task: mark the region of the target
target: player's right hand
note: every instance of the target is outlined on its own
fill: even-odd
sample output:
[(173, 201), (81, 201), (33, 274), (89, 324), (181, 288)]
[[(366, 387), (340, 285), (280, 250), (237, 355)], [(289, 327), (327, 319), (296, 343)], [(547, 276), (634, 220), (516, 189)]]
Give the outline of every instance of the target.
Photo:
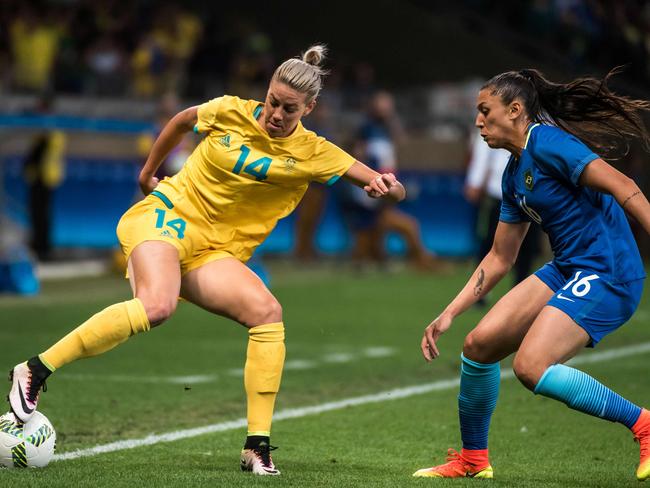
[(142, 191), (145, 196), (150, 194), (155, 188), (159, 184), (159, 179), (154, 176), (149, 177), (145, 177), (141, 175), (139, 179), (139, 184)]
[(448, 330), (451, 325), (453, 319), (447, 314), (443, 313), (431, 322), (425, 329), (421, 345), (422, 354), (427, 362), (429, 362), (439, 356), (439, 351), (436, 343), (441, 334)]

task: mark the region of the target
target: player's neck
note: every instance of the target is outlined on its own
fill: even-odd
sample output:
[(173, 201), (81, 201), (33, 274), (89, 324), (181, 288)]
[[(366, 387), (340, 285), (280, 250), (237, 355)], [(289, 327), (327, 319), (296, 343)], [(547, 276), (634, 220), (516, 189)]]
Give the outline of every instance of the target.
[(513, 129), (512, 133), (504, 147), (507, 150), (512, 154), (518, 159), (522, 153), (525, 148), (528, 136), (528, 129), (529, 125), (526, 121), (526, 123), (518, 123)]

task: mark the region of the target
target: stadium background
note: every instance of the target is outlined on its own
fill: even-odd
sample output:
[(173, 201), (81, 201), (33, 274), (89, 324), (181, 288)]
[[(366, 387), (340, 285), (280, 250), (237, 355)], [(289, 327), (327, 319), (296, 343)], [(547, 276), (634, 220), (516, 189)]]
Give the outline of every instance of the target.
[[(408, 139), (398, 146), (399, 173), (410, 193), (402, 208), (419, 220), (425, 247), (443, 257), (470, 257), (475, 250), (477, 209), (463, 198), (462, 189), (474, 113), (474, 98), (481, 81), (503, 70), (534, 66), (558, 80), (586, 74), (602, 75), (615, 65), (627, 65), (626, 72), (615, 81), (617, 90), (636, 96), (648, 96), (648, 6), (643, 2), (554, 1), (504, 2), (469, 0), (454, 2), (337, 2), (306, 4), (299, 2), (255, 2), (245, 9), (229, 5), (208, 6), (200, 2), (105, 2), (66, 1), (3, 2), (0, 8), (0, 102), (3, 213), (28, 233), (27, 191), (21, 168), (34, 135), (44, 130), (62, 130), (65, 135), (65, 178), (55, 187), (51, 212), (53, 255), (64, 259), (101, 255), (116, 245), (114, 227), (120, 215), (138, 196), (135, 178), (154, 134), (162, 98), (174, 93), (178, 109), (226, 93), (262, 100), (269, 75), (279, 62), (298, 53), (314, 42), (324, 42), (330, 47), (329, 75), (320, 103), (328, 108), (324, 123), (329, 138), (349, 150), (350, 141), (359, 128), (368, 98), (377, 89), (391, 90)], [(314, 240), (320, 254), (344, 257), (350, 252), (351, 240), (335, 198), (330, 195)], [(294, 247), (294, 219), (292, 215), (280, 223), (258, 254), (290, 255)], [(620, 162), (645, 189), (647, 173), (635, 152)], [(404, 243), (395, 235), (389, 235), (385, 246), (391, 255), (404, 254)]]

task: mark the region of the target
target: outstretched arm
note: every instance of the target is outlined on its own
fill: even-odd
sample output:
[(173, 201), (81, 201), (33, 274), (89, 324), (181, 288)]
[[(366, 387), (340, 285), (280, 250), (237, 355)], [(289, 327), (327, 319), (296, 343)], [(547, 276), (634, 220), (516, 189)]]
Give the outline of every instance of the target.
[(439, 355), (437, 344), (438, 337), (450, 327), (454, 318), (459, 315), (484, 296), (504, 277), (514, 264), (522, 242), (529, 228), (530, 223), (521, 223), (515, 224), (499, 222), (497, 228), (492, 248), (478, 266), (467, 283), (460, 292), (437, 318), (430, 323), (425, 330), (421, 344), (422, 353), (426, 360), (430, 361)]
[(650, 234), (650, 204), (645, 196), (633, 180), (607, 163), (603, 159), (598, 158), (587, 165), (581, 175), (579, 182), (580, 184), (591, 188), (601, 192), (611, 194), (623, 208), (627, 212), (639, 222), (646, 232)]
[(392, 173), (380, 174), (359, 161), (355, 162), (344, 175), (344, 178), (365, 190), (369, 197), (374, 198), (387, 198), (395, 202), (401, 201), (406, 197), (406, 192), (403, 186)]
[(139, 184), (144, 194), (147, 195), (157, 186), (158, 180), (154, 175), (170, 151), (179, 144), (186, 133), (192, 130), (197, 121), (197, 106), (193, 106), (178, 113), (167, 123), (153, 145), (146, 161), (139, 175)]

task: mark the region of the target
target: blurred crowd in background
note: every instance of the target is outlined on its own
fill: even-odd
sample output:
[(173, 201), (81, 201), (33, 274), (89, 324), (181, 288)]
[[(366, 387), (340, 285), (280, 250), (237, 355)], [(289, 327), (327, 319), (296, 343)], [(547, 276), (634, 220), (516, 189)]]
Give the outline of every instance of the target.
[(554, 54), (556, 58), (564, 58), (564, 62), (578, 69), (585, 67), (592, 71), (595, 66), (607, 70), (614, 66), (629, 63), (627, 77), (644, 86), (650, 81), (650, 3), (645, 0), (507, 0), (461, 0), (475, 15), (491, 19), (495, 24), (500, 23), (507, 25), (509, 31), (524, 35), (529, 39), (522, 43), (522, 49), (533, 55), (540, 49)]
[[(4, 0), (0, 5), (0, 90), (19, 93), (49, 90), (58, 93), (116, 96), (155, 97), (170, 90), (183, 96), (202, 97), (217, 87), (229, 93), (249, 92), (251, 86), (263, 85), (278, 62), (306, 47), (303, 31), (285, 32), (292, 21), (282, 23), (268, 16), (268, 12), (309, 24), (322, 6), (315, 5), (315, 11), (303, 4), (287, 2), (262, 8), (255, 1), (242, 7), (192, 1), (178, 2), (99, 0), (38, 0), (27, 2)], [(650, 4), (642, 0), (462, 0), (435, 2), (414, 2), (434, 16), (453, 15), (480, 31), (495, 30), (488, 35), (519, 36), (517, 44), (522, 51), (533, 56), (542, 53), (577, 67), (608, 69), (617, 64), (630, 63), (627, 76), (636, 83), (647, 84), (650, 80)], [(340, 86), (353, 91), (375, 84), (374, 67), (367, 59), (347, 59), (339, 54), (331, 63), (332, 76), (327, 83), (334, 88)], [(340, 15), (370, 14), (368, 4), (361, 1), (357, 11), (352, 6), (342, 9)], [(391, 2), (377, 2), (377, 16), (390, 7)], [(369, 32), (380, 38), (387, 33), (365, 30), (360, 24), (359, 33)], [(403, 52), (404, 59), (414, 59), (417, 53)], [(334, 2), (328, 8), (343, 6)], [(292, 8), (302, 5), (304, 11)], [(381, 40), (374, 41), (381, 49)], [(364, 21), (373, 24), (369, 16)]]
[[(47, 1), (21, 2), (10, 0), (0, 3), (0, 89), (10, 93), (51, 93), (112, 97), (155, 98), (172, 91), (182, 97), (201, 98), (216, 93), (256, 93), (266, 83), (276, 66), (287, 56), (294, 56), (307, 47), (298, 41), (290, 47), (290, 54), (273, 43), (273, 25), (260, 25), (260, 21), (245, 8), (235, 9), (217, 5), (199, 6), (199, 2), (124, 2), (117, 0), (83, 1)], [(373, 67), (361, 61), (351, 68), (354, 82), (362, 85), (373, 83)], [(329, 80), (330, 85), (338, 83), (338, 69), (331, 65), (334, 76)]]
[[(29, 262), (29, 256), (15, 252), (17, 241), (31, 242), (32, 254), (44, 262), (70, 253), (53, 252), (53, 247), (101, 247), (112, 240), (115, 217), (138, 197), (134, 176), (165, 121), (184, 107), (225, 93), (262, 100), (275, 66), (317, 42), (327, 43), (332, 53), (326, 64), (329, 73), (316, 110), (304, 122), (306, 127), (326, 137), (380, 172), (397, 172), (406, 183), (410, 200), (401, 206), (379, 205), (343, 184), (332, 190), (313, 184), (293, 218), (291, 243), (279, 245), (301, 261), (317, 261), (326, 252), (343, 248), (358, 266), (386, 263), (390, 255), (404, 256), (414, 268), (427, 271), (443, 269), (442, 256), (481, 258), (490, 246), (499, 207), (498, 181), (505, 162), (474, 137), (475, 96), (482, 83), (497, 72), (535, 66), (557, 80), (588, 74), (602, 76), (615, 66), (626, 66), (615, 87), (637, 97), (650, 98), (650, 2), (635, 0), (499, 0), (332, 2), (308, 5), (303, 2), (249, 2), (246, 6), (147, 0), (37, 0), (28, 2), (0, 1), (0, 129), (11, 144), (0, 145), (0, 213), (5, 234), (0, 237), (0, 291), (8, 262)], [(99, 234), (110, 227), (107, 239), (81, 242), (75, 219), (87, 180), (108, 174), (113, 181), (110, 195), (117, 199), (92, 212), (106, 216), (104, 224), (82, 232)], [(633, 146), (629, 156), (615, 163), (648, 191), (647, 154)], [(158, 176), (170, 175), (178, 171), (197, 140), (191, 135), (168, 157)], [(536, 231), (514, 279), (524, 277), (544, 248)], [(637, 232), (643, 254), (650, 255), (648, 237)], [(331, 207), (334, 200), (341, 226), (332, 228)], [(350, 241), (332, 243), (333, 234), (348, 232)], [(58, 214), (58, 238), (53, 240), (53, 216)], [(399, 245), (390, 245), (390, 235), (399, 237)], [(125, 160), (134, 170), (123, 171)], [(118, 119), (99, 123), (100, 117)], [(317, 236), (320, 225), (328, 228)]]

